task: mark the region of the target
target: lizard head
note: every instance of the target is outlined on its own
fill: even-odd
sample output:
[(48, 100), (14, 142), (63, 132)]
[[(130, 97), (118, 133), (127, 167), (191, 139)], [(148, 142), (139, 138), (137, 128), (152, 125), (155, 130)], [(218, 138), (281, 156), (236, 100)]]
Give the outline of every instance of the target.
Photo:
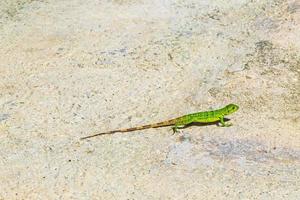
[(238, 106), (234, 104), (229, 104), (224, 108), (226, 115), (228, 115), (235, 112), (239, 109), (239, 106)]

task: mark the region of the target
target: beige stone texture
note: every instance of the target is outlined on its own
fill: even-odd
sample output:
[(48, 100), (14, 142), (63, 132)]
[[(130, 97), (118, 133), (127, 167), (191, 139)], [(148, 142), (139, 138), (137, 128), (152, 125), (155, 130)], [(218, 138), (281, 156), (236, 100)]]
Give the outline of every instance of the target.
[[(272, 0), (253, 1), (247, 0), (218, 0), (214, 1), (200, 0), (109, 0), (0, 0), (0, 199), (115, 199), (119, 200), (168, 199), (246, 199), (283, 199), (300, 200), (300, 1)], [(103, 136), (82, 141), (78, 139), (97, 132), (157, 122), (194, 112), (216, 109), (230, 103), (236, 103), (241, 107), (238, 112), (228, 117), (234, 125), (226, 129), (216, 126), (190, 126), (173, 135), (170, 127), (144, 130)]]

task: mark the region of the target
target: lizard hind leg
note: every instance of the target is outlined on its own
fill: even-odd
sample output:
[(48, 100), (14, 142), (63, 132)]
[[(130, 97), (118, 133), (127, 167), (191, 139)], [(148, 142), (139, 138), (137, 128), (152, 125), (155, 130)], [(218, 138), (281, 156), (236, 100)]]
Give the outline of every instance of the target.
[(178, 129), (183, 128), (184, 128), (185, 125), (182, 125), (176, 124), (172, 127), (173, 133), (174, 134), (178, 132), (179, 132)]

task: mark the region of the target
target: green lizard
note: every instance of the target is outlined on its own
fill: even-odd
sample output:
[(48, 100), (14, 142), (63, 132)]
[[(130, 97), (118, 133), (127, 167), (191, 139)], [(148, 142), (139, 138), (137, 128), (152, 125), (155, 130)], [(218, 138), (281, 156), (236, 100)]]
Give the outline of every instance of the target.
[(178, 131), (179, 128), (183, 128), (185, 126), (194, 122), (203, 123), (205, 123), (220, 122), (222, 127), (227, 127), (232, 125), (232, 124), (224, 122), (224, 116), (228, 115), (238, 110), (240, 108), (236, 105), (234, 104), (230, 104), (222, 108), (213, 111), (199, 112), (185, 115), (177, 118), (157, 123), (141, 126), (131, 128), (114, 130), (84, 137), (80, 139), (85, 139), (101, 135), (108, 134), (112, 134), (118, 132), (127, 132), (145, 129), (161, 127), (173, 125), (172, 129), (173, 129), (174, 133)]

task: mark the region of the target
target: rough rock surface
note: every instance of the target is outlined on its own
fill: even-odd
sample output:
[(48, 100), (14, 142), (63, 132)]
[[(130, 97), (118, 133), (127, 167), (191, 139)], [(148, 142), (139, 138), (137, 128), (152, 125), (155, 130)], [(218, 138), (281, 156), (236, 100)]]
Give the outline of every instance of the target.
[[(248, 199), (300, 199), (300, 5), (299, 1), (271, 0), (253, 1), (247, 0), (215, 1), (181, 0), (115, 0), (111, 1), (101, 0), (1, 0), (0, 8), (0, 199)], [(234, 125), (228, 129), (215, 126), (191, 126), (174, 135), (169, 128), (160, 128), (106, 136), (80, 141), (79, 138), (96, 132), (156, 122), (192, 112), (217, 108), (229, 103), (237, 103), (240, 107), (240, 111), (229, 117)]]

